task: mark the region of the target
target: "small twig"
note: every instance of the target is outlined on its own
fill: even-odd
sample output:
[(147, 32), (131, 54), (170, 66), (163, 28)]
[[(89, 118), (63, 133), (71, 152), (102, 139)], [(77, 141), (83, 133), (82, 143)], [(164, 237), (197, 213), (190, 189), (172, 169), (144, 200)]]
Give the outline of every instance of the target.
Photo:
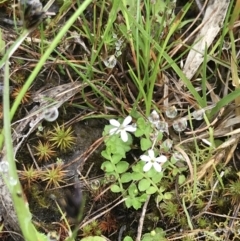
[(99, 214), (95, 216), (89, 220), (85, 222), (81, 225), (79, 226), (79, 230), (80, 229), (87, 225), (93, 221), (97, 219), (107, 213), (115, 207), (117, 206), (126, 200), (128, 198), (124, 198), (122, 199), (118, 202), (108, 209)]
[(34, 163), (35, 164), (37, 169), (38, 169), (39, 172), (40, 170), (40, 169), (36, 161), (36, 159), (35, 159), (31, 149), (28, 143), (27, 142), (27, 147), (30, 154)]
[(143, 227), (144, 220), (145, 218), (146, 210), (148, 203), (150, 199), (150, 195), (151, 196), (150, 194), (147, 198), (147, 199), (143, 206), (142, 211), (141, 218), (140, 216), (139, 222), (137, 234), (136, 241), (140, 241), (141, 240), (141, 236)]
[(102, 196), (110, 189), (111, 189), (111, 186), (110, 186), (105, 189), (93, 199), (96, 201), (99, 200), (101, 197)]
[(87, 181), (86, 180), (94, 164), (95, 163), (92, 163), (85, 176), (84, 177), (78, 169), (77, 168), (77, 173), (80, 177), (81, 175), (81, 178), (87, 187), (89, 188), (89, 185)]
[(193, 181), (194, 179), (194, 173), (192, 164), (188, 156), (184, 150), (178, 146), (175, 146), (174, 149), (180, 153), (181, 153), (184, 158), (184, 159), (186, 162), (188, 166), (190, 173), (190, 180)]
[[(101, 207), (92, 213), (91, 214), (91, 210), (90, 210), (88, 211), (89, 215), (86, 215), (86, 216), (82, 222), (83, 224), (85, 221), (86, 220), (93, 219), (94, 216), (99, 214), (96, 213), (100, 213), (103, 210), (107, 210), (105, 209), (111, 206), (112, 205), (114, 205), (115, 201), (116, 203), (118, 199), (119, 201), (122, 197), (122, 195), (118, 197), (113, 201), (109, 203), (102, 207)], [(94, 203), (93, 203), (91, 208), (92, 210), (92, 208), (94, 205)], [(81, 227), (86, 225), (84, 224)], [(111, 208), (109, 210), (110, 212)], [(125, 198), (124, 200), (126, 200)]]
[(203, 7), (202, 3), (198, 0), (195, 0), (195, 2), (199, 10), (203, 16), (204, 17)]
[(123, 225), (120, 229), (118, 239), (118, 241), (121, 241), (122, 239), (122, 235), (123, 233), (126, 229), (126, 225)]

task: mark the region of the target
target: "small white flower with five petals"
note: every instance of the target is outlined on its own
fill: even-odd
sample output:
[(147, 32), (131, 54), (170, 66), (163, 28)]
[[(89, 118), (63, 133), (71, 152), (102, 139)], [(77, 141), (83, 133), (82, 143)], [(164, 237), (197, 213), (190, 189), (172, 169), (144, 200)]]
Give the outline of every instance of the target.
[(158, 156), (160, 157), (155, 157), (154, 151), (151, 149), (149, 150), (148, 151), (148, 155), (141, 155), (140, 158), (142, 161), (146, 162), (146, 163), (143, 168), (143, 171), (147, 172), (148, 171), (152, 168), (153, 165), (154, 169), (158, 172), (161, 172), (162, 170), (161, 162), (162, 163), (163, 163), (167, 161), (167, 157), (163, 155)]
[(128, 136), (127, 132), (135, 132), (137, 128), (135, 126), (131, 125), (128, 125), (131, 123), (132, 119), (132, 117), (131, 116), (127, 116), (123, 121), (123, 122), (121, 125), (120, 122), (114, 119), (112, 119), (109, 121), (112, 126), (114, 126), (114, 128), (110, 129), (109, 134), (111, 135), (115, 134), (119, 134), (120, 133), (121, 138), (123, 142), (127, 142), (128, 138)]

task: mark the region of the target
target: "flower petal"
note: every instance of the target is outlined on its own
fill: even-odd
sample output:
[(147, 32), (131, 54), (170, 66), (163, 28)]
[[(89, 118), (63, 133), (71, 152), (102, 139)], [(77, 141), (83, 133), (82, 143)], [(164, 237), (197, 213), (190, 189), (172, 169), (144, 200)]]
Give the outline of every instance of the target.
[(153, 150), (151, 148), (149, 151), (148, 149), (148, 154), (151, 160), (155, 160), (155, 155)]
[(132, 117), (131, 116), (127, 116), (124, 120), (122, 124), (123, 127), (125, 127), (129, 124), (131, 123), (132, 119)]
[(124, 130), (122, 130), (121, 133), (121, 138), (123, 142), (127, 142), (128, 138), (128, 135), (126, 131)]
[(160, 164), (156, 162), (154, 162), (153, 165), (154, 169), (158, 172), (161, 172), (162, 170), (162, 168)]
[(109, 121), (112, 126), (119, 127), (120, 125), (120, 124), (117, 120), (113, 119), (110, 119)]
[(137, 128), (131, 125), (127, 125), (124, 129), (126, 131), (131, 132), (135, 132)]
[(109, 133), (110, 135), (117, 134), (118, 128), (113, 128), (109, 130)]
[(149, 156), (145, 155), (141, 155), (140, 158), (142, 161), (147, 162), (151, 162), (151, 158)]
[(163, 155), (158, 156), (160, 157), (155, 158), (155, 161), (159, 163), (163, 163), (167, 161), (167, 157)]
[(146, 172), (150, 170), (152, 166), (152, 162), (148, 162), (144, 165), (143, 170), (145, 172)]

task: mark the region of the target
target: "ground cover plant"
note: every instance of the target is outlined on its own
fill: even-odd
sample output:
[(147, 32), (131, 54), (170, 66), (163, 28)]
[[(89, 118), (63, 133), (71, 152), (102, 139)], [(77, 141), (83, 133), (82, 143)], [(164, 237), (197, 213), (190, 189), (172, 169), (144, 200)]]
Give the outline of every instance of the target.
[(77, 240), (86, 241), (119, 240), (124, 241), (185, 240), (239, 240), (239, 203), (240, 197), (239, 160), (239, 23), (240, 1), (227, 0), (223, 1), (178, 1), (144, 0), (56, 1), (22, 0), (18, 2), (1, 0), (0, 5), (0, 71), (2, 99), (0, 145), (1, 149), (0, 172), (0, 239), (5, 240)]

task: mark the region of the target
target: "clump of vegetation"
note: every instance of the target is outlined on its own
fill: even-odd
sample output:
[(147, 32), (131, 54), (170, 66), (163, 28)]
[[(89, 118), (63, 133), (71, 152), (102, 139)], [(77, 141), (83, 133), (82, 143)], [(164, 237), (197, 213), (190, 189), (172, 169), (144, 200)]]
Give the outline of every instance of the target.
[(73, 149), (73, 147), (75, 143), (75, 139), (76, 139), (73, 134), (72, 127), (65, 128), (64, 125), (61, 126), (60, 127), (58, 123), (53, 127), (53, 131), (52, 131), (48, 134), (50, 134), (49, 140), (53, 145), (57, 146), (60, 150), (65, 152), (65, 151)]
[(106, 214), (104, 218), (99, 222), (99, 226), (103, 234), (104, 233), (110, 234), (115, 232), (118, 228), (117, 221), (115, 217), (111, 213), (107, 213), (109, 214)]
[[(22, 104), (28, 104), (31, 99), (31, 95), (30, 91), (27, 91), (21, 101)], [(12, 92), (11, 95), (12, 98), (15, 99), (16, 99), (16, 98), (19, 94), (19, 93), (22, 88), (23, 87), (15, 87)]]
[(28, 191), (27, 191), (30, 198), (30, 200), (34, 201), (36, 203), (42, 207), (47, 209), (51, 204), (50, 203), (47, 197), (44, 193), (44, 190), (42, 190), (40, 184), (33, 184)]
[[(15, 84), (19, 86), (23, 86), (25, 81), (27, 77), (27, 72), (24, 70), (19, 70), (15, 72), (11, 75), (11, 81)], [(18, 66), (16, 66), (17, 70), (21, 65), (21, 64)]]
[(240, 180), (235, 180), (237, 181), (231, 181), (231, 185), (230, 183), (227, 193), (227, 196), (228, 194), (231, 198), (232, 205), (236, 204), (240, 202)]
[(34, 147), (35, 151), (34, 155), (37, 156), (38, 161), (43, 162), (49, 161), (51, 159), (56, 155), (56, 151), (54, 150), (54, 146), (49, 142), (42, 142), (40, 139), (38, 142), (38, 145)]
[[(60, 1), (21, 0), (17, 11), (10, 11), (14, 1), (4, 1), (0, 3), (0, 15), (10, 15), (15, 22), (10, 27), (0, 31), (0, 73), (5, 82), (0, 87), (3, 93), (4, 127), (0, 137), (1, 157), (0, 174), (13, 198), (0, 197), (3, 203), (13, 201), (24, 238), (45, 241), (52, 238), (63, 240), (72, 239), (78, 235), (85, 237), (97, 236), (97, 241), (102, 241), (104, 234), (108, 239), (125, 241), (192, 240), (228, 240), (239, 239), (238, 220), (240, 193), (240, 184), (238, 179), (239, 165), (235, 160), (239, 158), (239, 144), (240, 88), (238, 75), (239, 71), (239, 1), (206, 1), (206, 6), (201, 6), (201, 1), (144, 0)], [(41, 197), (43, 190), (59, 189), (65, 196), (66, 204), (73, 207), (72, 215), (60, 212), (63, 219), (54, 216), (52, 221), (59, 226), (58, 233), (51, 232), (52, 226), (42, 227), (44, 234), (37, 231), (32, 222), (32, 216), (25, 202), (19, 179), (23, 185), (23, 190), (34, 197), (38, 206), (50, 208), (48, 200)], [(80, 133), (73, 133), (72, 125), (88, 129), (101, 128), (102, 136), (90, 143)], [(29, 160), (23, 160), (23, 168), (14, 160), (29, 153)], [(9, 104), (10, 76), (14, 85), (12, 95), (14, 102)], [(40, 139), (33, 148), (29, 147), (37, 135)], [(68, 220), (71, 215), (76, 228), (71, 228)], [(103, 118), (103, 125), (90, 121)], [(60, 156), (65, 159), (60, 163), (52, 161)], [(79, 214), (81, 203), (85, 203), (83, 212)], [(30, 103), (30, 86), (33, 99), (34, 103)], [(56, 207), (62, 201), (55, 198)], [(13, 47), (6, 48), (7, 44), (13, 42)], [(51, 4), (53, 13), (47, 11)], [(17, 22), (20, 12), (22, 22)], [(40, 214), (33, 217), (40, 220)], [(17, 177), (16, 166), (20, 169)], [(12, 31), (16, 31), (17, 40)], [(58, 119), (55, 125), (50, 123)], [(10, 65), (10, 60), (17, 61)]]
[(23, 170), (21, 171), (19, 171), (19, 177), (21, 181), (22, 179), (23, 183), (26, 182), (27, 182), (28, 189), (29, 187), (30, 189), (30, 187), (34, 182), (38, 181), (41, 177), (41, 172), (39, 170), (35, 169), (33, 165), (30, 166), (30, 167), (23, 165)]
[(82, 228), (82, 233), (83, 231), (82, 236), (84, 237), (93, 236), (97, 235), (95, 236), (100, 236), (102, 232), (101, 233), (101, 228), (99, 226), (99, 222), (95, 220), (93, 221)]
[(50, 168), (45, 168), (47, 169), (42, 172), (42, 178), (41, 176), (42, 181), (47, 182), (45, 190), (51, 187), (60, 187), (62, 183), (63, 184), (65, 184), (67, 182), (63, 179), (65, 179), (67, 171), (64, 168), (63, 164), (59, 163), (55, 164), (52, 164)]

